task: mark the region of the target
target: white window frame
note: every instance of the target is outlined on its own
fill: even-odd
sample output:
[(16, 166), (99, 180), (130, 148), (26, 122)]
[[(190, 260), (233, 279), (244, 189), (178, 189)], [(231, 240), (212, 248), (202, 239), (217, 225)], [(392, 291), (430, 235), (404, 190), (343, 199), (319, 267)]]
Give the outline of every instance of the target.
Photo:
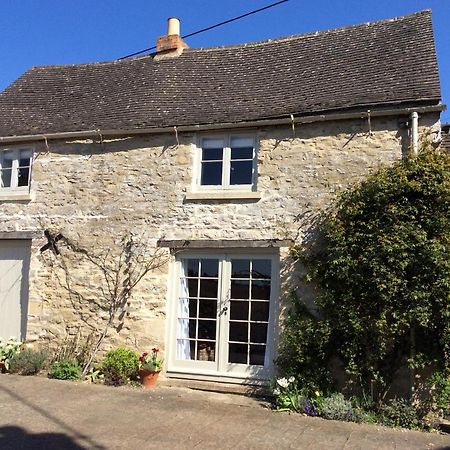
[[(258, 380), (263, 381), (269, 380), (276, 373), (273, 361), (276, 357), (278, 334), (278, 321), (279, 307), (278, 303), (280, 276), (280, 258), (279, 251), (264, 249), (210, 249), (212, 250), (184, 251), (180, 252), (173, 261), (170, 268), (168, 313), (169, 321), (166, 338), (167, 345), (166, 350), (167, 376), (216, 381), (226, 381), (232, 383), (251, 383)], [(266, 348), (268, 365), (258, 366), (228, 363), (224, 362), (223, 355), (228, 355), (226, 348), (228, 341), (228, 329), (220, 328), (219, 321), (228, 323), (229, 319), (218, 319), (218, 329), (216, 349), (222, 356), (214, 362), (195, 360), (177, 360), (176, 355), (177, 327), (181, 266), (181, 260), (187, 258), (208, 258), (219, 259), (219, 302), (224, 299), (228, 299), (228, 283), (231, 275), (229, 271), (231, 259), (268, 259), (272, 260), (271, 279), (271, 292), (269, 310), (269, 321)]]
[[(13, 152), (15, 158), (12, 160), (11, 175), (11, 186), (7, 187), (2, 186), (1, 181), (1, 171), (0, 174), (0, 194), (21, 193), (25, 193), (29, 192), (31, 188), (32, 172), (33, 165), (34, 159), (34, 152), (33, 148), (27, 147), (14, 147), (10, 148), (0, 148), (0, 171), (3, 166), (3, 156), (5, 152)], [(29, 173), (28, 182), (26, 186), (18, 186), (18, 177), (19, 159), (20, 151), (26, 151), (30, 152), (30, 158)]]
[[(194, 167), (194, 173), (192, 191), (197, 192), (214, 191), (212, 192), (223, 191), (229, 191), (256, 192), (257, 188), (257, 176), (258, 170), (257, 163), (257, 159), (259, 151), (259, 141), (257, 133), (253, 132), (229, 132), (231, 133), (207, 134), (197, 136), (195, 148)], [(253, 149), (252, 180), (251, 184), (230, 185), (231, 169), (231, 138), (247, 138), (253, 140)], [(222, 181), (221, 185), (201, 185), (203, 141), (206, 139), (212, 139), (223, 140), (224, 144), (223, 149)]]

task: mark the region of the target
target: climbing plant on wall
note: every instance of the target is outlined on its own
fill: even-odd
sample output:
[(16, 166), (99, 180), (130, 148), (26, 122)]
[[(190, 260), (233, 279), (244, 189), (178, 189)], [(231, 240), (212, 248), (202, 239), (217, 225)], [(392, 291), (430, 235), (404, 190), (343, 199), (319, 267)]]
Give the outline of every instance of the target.
[[(416, 158), (409, 158), (377, 171), (359, 184), (341, 194), (331, 209), (323, 218), (319, 227), (320, 237), (306, 253), (302, 248), (294, 249), (293, 254), (309, 267), (309, 277), (318, 287), (317, 302), (321, 327), (326, 326), (328, 339), (324, 342), (343, 363), (346, 373), (364, 387), (378, 385), (380, 396), (385, 394), (398, 368), (406, 364), (410, 367), (423, 367), (431, 364), (442, 367), (450, 364), (450, 154), (424, 148)], [(288, 325), (282, 339), (280, 360), (283, 371), (289, 368), (283, 356), (289, 351), (301, 356), (312, 347), (306, 342), (295, 342), (295, 349), (288, 343), (294, 334)]]

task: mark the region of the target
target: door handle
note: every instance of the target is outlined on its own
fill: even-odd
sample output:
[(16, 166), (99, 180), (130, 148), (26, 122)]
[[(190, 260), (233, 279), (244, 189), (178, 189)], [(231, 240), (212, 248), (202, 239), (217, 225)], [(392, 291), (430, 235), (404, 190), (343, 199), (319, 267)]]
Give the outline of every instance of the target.
[(222, 314), (226, 314), (227, 310), (228, 312), (228, 307), (227, 306), (223, 307), (223, 308), (221, 312)]

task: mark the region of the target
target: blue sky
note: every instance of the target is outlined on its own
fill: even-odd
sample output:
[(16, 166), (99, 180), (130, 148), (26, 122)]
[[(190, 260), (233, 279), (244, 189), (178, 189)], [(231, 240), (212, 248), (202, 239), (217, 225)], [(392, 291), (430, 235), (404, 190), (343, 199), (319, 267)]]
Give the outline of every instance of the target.
[[(4, 89), (26, 70), (36, 65), (73, 64), (83, 62), (104, 61), (111, 60), (154, 45), (158, 36), (165, 34), (167, 18), (173, 16), (181, 18), (183, 35), (274, 2), (275, 0), (228, 1), (200, 0), (127, 0), (0, 0), (0, 90)], [(450, 0), (289, 0), (288, 2), (258, 14), (193, 37), (186, 40), (190, 47), (204, 47), (240, 43), (327, 29), (399, 16), (425, 9), (432, 9), (443, 99), (444, 103), (450, 103)], [(443, 116), (443, 121), (450, 122), (450, 114), (447, 110)]]

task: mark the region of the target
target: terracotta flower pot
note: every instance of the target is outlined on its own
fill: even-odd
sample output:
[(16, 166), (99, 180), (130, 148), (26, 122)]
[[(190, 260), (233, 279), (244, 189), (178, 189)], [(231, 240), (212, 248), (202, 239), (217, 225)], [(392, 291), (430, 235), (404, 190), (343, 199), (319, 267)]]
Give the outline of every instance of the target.
[(157, 371), (157, 372), (144, 369), (140, 368), (142, 369), (139, 369), (139, 377), (143, 386), (146, 388), (151, 389), (156, 387), (157, 383), (157, 381), (160, 371)]

